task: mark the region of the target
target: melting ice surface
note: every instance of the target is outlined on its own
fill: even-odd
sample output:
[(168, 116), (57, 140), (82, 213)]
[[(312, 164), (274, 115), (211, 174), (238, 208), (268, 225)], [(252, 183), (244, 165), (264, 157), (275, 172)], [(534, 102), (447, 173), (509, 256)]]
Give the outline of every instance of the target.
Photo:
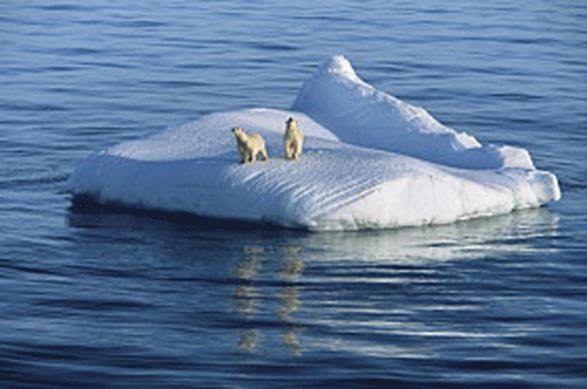
[[(185, 212), (207, 217), (238, 219), (315, 230), (350, 230), (447, 223), (470, 218), (508, 213), (514, 210), (538, 206), (561, 198), (558, 182), (553, 174), (535, 169), (528, 151), (508, 146), (481, 145), (473, 136), (445, 127), (423, 109), (408, 104), (369, 85), (359, 78), (346, 58), (334, 55), (304, 84), (290, 111), (264, 108), (211, 114), (191, 123), (142, 139), (122, 143), (93, 155), (82, 161), (69, 179), (69, 190), (75, 195), (89, 196), (101, 203), (114, 203), (146, 209)], [(230, 129), (236, 125), (262, 134), (266, 141), (271, 161), (241, 165)], [(304, 154), (298, 163), (283, 160), (282, 144), (286, 118), (294, 116), (305, 135)]]

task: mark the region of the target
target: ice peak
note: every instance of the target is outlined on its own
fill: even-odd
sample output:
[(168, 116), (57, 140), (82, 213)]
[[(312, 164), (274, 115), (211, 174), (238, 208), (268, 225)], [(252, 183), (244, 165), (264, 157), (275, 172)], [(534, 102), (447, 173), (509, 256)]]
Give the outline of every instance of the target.
[(354, 80), (360, 80), (352, 66), (349, 60), (343, 55), (339, 55), (332, 56), (321, 65), (320, 69), (320, 73), (324, 73), (328, 74), (339, 75), (346, 78)]

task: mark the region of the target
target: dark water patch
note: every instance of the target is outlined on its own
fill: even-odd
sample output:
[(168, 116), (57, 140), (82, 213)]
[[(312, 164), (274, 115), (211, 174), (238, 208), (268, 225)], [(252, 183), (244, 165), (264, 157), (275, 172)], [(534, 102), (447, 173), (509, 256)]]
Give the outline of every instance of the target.
[[(562, 64), (567, 65), (573, 67), (580, 67), (584, 68), (587, 67), (587, 60), (580, 58), (576, 58), (578, 59), (566, 59), (561, 61)], [(583, 99), (587, 99), (587, 97)]]
[(496, 99), (504, 101), (523, 102), (531, 102), (546, 98), (543, 96), (532, 95), (527, 93), (507, 93), (501, 92), (499, 93), (492, 93), (490, 95)]
[(147, 83), (147, 85), (156, 87), (175, 88), (181, 89), (184, 88), (202, 88), (210, 86), (210, 83), (206, 81), (186, 80), (152, 80)]
[(64, 47), (62, 48), (53, 49), (56, 54), (71, 57), (85, 57), (83, 56), (91, 57), (99, 55), (103, 50), (94, 49), (86, 47)]
[(68, 178), (70, 174), (64, 173), (59, 173), (57, 174), (51, 174), (38, 176), (28, 177), (21, 177), (6, 179), (0, 178), (0, 189), (18, 189), (24, 187), (36, 187), (44, 185), (51, 185), (65, 182)]
[(166, 24), (162, 22), (154, 20), (149, 20), (143, 19), (145, 20), (137, 20), (121, 21), (115, 24), (119, 25), (117, 26), (133, 29), (137, 28), (140, 29), (146, 28), (148, 29), (159, 28), (165, 26)]
[(149, 278), (149, 273), (148, 268), (139, 269), (135, 268), (128, 270), (116, 268), (99, 267), (99, 265), (89, 266), (80, 264), (78, 265), (70, 265), (69, 268), (76, 273), (84, 274), (85, 276), (102, 278), (123, 279)]
[(582, 180), (582, 176), (581, 178), (577, 177), (575, 180), (568, 178), (565, 175), (563, 178), (559, 180), (559, 184), (564, 195), (565, 192), (574, 191), (582, 191), (587, 189), (587, 182)]
[(63, 72), (66, 73), (70, 73), (75, 71), (82, 70), (83, 68), (76, 66), (68, 66), (61, 65), (57, 66), (48, 66), (41, 69), (39, 70), (41, 70), (53, 73), (54, 72), (59, 73)]
[(292, 45), (281, 43), (257, 42), (251, 42), (247, 44), (252, 48), (271, 52), (277, 52), (282, 51), (289, 52), (296, 51), (300, 50), (300, 47)]
[(294, 14), (296, 15), (288, 15), (295, 20), (324, 23), (343, 24), (349, 23), (350, 22), (354, 22), (352, 18), (340, 15), (331, 15), (327, 14), (315, 15), (308, 15), (306, 14), (300, 15)]
[(50, 11), (61, 12), (66, 11), (68, 12), (73, 11), (77, 12), (78, 11), (93, 11), (98, 8), (88, 5), (84, 4), (79, 4), (71, 3), (69, 4), (55, 4), (39, 6), (36, 7), (44, 11)]
[(118, 61), (111, 61), (95, 60), (87, 61), (89, 60), (76, 59), (76, 63), (86, 68), (100, 68), (123, 69), (132, 69), (136, 67), (136, 64), (129, 64)]
[(69, 107), (63, 105), (59, 105), (39, 102), (21, 101), (12, 101), (8, 102), (0, 102), (0, 110), (4, 110), (14, 112), (27, 112), (31, 113), (47, 111), (54, 112), (65, 112), (69, 110)]
[(44, 298), (37, 301), (36, 304), (40, 306), (52, 308), (62, 308), (68, 310), (79, 310), (102, 311), (106, 311), (110, 312), (119, 310), (120, 311), (151, 308), (152, 305), (124, 299), (116, 300), (94, 299), (52, 298), (48, 299)]
[(10, 271), (17, 272), (23, 274), (30, 274), (46, 276), (62, 276), (65, 274), (62, 272), (57, 270), (46, 268), (42, 268), (23, 264), (16, 260), (12, 260), (7, 258), (2, 258), (0, 261), (0, 268), (4, 269), (4, 271)]
[(196, 71), (204, 69), (209, 69), (213, 68), (213, 65), (209, 64), (198, 63), (194, 61), (195, 62), (188, 62), (181, 64), (176, 64), (176, 68)]

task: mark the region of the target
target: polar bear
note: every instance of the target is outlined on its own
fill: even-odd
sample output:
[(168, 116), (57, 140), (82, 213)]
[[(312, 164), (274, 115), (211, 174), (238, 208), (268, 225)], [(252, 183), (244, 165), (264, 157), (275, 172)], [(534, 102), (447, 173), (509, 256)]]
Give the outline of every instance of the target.
[(236, 127), (231, 129), (235, 136), (239, 153), (241, 158), (240, 163), (256, 162), (256, 157), (260, 152), (263, 162), (269, 159), (265, 146), (265, 142), (259, 133), (249, 134), (245, 132), (245, 130), (239, 127)]
[(302, 132), (299, 128), (296, 120), (291, 117), (286, 121), (286, 129), (284, 137), (284, 145), (285, 159), (290, 160), (298, 160), (302, 153), (303, 142), (304, 136)]

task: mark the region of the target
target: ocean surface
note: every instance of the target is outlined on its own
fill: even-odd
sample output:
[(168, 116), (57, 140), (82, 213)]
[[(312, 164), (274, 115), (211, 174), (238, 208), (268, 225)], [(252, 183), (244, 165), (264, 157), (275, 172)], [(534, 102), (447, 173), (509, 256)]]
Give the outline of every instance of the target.
[[(573, 0), (467, 1), (186, 1), (5, 1), (0, 2), (0, 387), (212, 387), (463, 386), (506, 386), (587, 387), (587, 3)], [(94, 151), (192, 120), (210, 112), (252, 107), (289, 108), (302, 84), (323, 60), (334, 54), (346, 54), (364, 80), (408, 102), (424, 107), (443, 123), (476, 136), (483, 143), (511, 144), (529, 149), (537, 166), (558, 175), (564, 198), (548, 207), (444, 226), (355, 233), (309, 233), (72, 203), (64, 184), (78, 162)]]

